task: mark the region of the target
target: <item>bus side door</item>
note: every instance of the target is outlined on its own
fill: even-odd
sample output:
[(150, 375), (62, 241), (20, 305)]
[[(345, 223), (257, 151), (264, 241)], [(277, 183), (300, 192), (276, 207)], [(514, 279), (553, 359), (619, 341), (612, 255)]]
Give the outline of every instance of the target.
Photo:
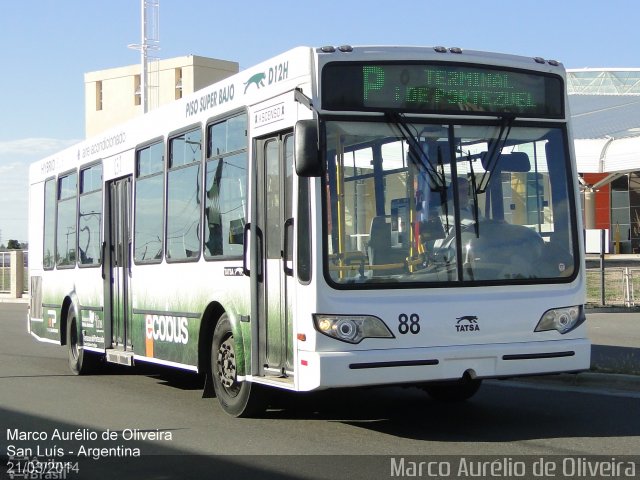
[(124, 351), (131, 349), (131, 334), (130, 330), (131, 312), (130, 284), (131, 254), (131, 176), (107, 182), (106, 195), (106, 225), (105, 238), (106, 243), (105, 256), (105, 346)]
[(291, 259), (293, 252), (293, 224), (292, 201), (293, 169), (293, 137), (290, 131), (257, 140), (256, 146), (257, 156), (257, 180), (254, 184), (257, 196), (256, 220), (261, 244), (256, 253), (259, 257), (258, 262), (262, 268), (263, 275), (256, 275), (258, 303), (260, 367), (261, 374), (283, 376), (289, 376), (293, 370), (292, 312), (291, 284), (292, 280)]

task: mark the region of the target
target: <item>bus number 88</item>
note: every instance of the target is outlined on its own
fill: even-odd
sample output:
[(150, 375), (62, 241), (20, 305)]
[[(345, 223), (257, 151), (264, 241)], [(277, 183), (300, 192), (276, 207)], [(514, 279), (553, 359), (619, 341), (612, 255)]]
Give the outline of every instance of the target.
[(400, 334), (405, 334), (409, 333), (414, 334), (418, 334), (420, 331), (420, 325), (419, 323), (420, 319), (418, 314), (414, 313), (408, 315), (403, 313), (398, 316), (399, 321), (398, 330)]

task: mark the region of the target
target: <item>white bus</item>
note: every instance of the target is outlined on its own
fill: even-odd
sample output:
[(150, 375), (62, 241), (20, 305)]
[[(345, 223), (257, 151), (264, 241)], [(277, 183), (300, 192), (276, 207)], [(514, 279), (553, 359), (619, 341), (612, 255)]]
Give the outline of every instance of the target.
[(268, 405), (268, 387), (299, 391), (370, 385), (416, 385), (440, 401), (471, 398), (483, 379), (584, 370), (590, 365), (590, 345), (584, 324), (585, 278), (577, 181), (563, 66), (557, 61), (440, 47), (361, 47), (341, 46), (292, 50), (38, 162), (30, 169), (30, 310), (27, 328), (36, 339), (67, 346), (71, 370), (79, 375), (92, 371), (100, 360), (128, 365), (145, 361), (206, 374), (205, 391), (217, 396), (226, 413), (237, 416), (257, 414)]

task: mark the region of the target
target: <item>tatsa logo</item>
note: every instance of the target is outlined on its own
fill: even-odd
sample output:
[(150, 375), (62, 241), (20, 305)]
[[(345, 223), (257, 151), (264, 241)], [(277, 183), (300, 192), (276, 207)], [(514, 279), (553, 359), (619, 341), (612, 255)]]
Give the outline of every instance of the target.
[(478, 317), (474, 315), (464, 315), (466, 316), (456, 317), (457, 323), (455, 326), (457, 332), (464, 331), (479, 331), (480, 329), (478, 322)]
[(146, 338), (150, 339), (175, 343), (187, 345), (189, 337), (188, 326), (188, 321), (186, 317), (177, 317), (165, 315), (155, 315), (147, 314), (145, 318), (146, 324)]

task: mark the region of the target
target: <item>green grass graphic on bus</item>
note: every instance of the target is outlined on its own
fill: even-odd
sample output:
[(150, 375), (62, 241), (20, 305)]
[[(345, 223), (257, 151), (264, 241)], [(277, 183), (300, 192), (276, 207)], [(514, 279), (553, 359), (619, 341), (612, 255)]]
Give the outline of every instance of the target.
[[(189, 299), (177, 298), (169, 301), (173, 311), (165, 313), (166, 298), (145, 298), (143, 302), (137, 303), (134, 309), (131, 339), (135, 354), (160, 360), (194, 366), (198, 365), (198, 349), (201, 321), (201, 317), (208, 303), (204, 294)], [(247, 298), (228, 298), (222, 302), (230, 316), (237, 317), (248, 313)], [(244, 356), (242, 350), (250, 349), (250, 342), (245, 340), (250, 336), (249, 324), (238, 322), (243, 332), (238, 332), (245, 347), (236, 353), (239, 364), (244, 364)]]

